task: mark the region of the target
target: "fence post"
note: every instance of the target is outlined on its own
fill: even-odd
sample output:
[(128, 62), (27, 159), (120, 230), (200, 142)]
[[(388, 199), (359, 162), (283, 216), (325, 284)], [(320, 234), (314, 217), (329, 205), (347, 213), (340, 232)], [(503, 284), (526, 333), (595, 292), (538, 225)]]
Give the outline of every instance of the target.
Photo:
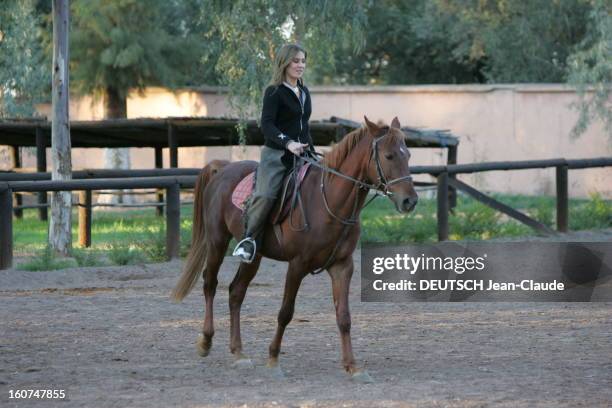
[(168, 135), (167, 133), (170, 161), (170, 168), (178, 168), (178, 142), (175, 128), (172, 123), (168, 123)]
[(12, 191), (5, 183), (4, 185), (0, 185), (0, 271), (12, 267), (13, 259), (13, 237), (12, 228), (13, 214)]
[[(452, 165), (457, 164), (457, 154), (458, 150), (456, 145), (454, 146), (449, 146), (448, 151), (447, 164)], [(457, 204), (457, 191), (452, 185), (449, 189), (449, 203), (450, 209), (454, 210)], [(451, 178), (456, 179), (456, 174), (454, 173), (448, 176)]]
[(438, 241), (443, 241), (448, 240), (448, 235), (449, 231), (448, 224), (448, 203), (449, 199), (448, 194), (448, 172), (443, 172), (437, 175), (437, 212), (438, 234)]
[(562, 165), (560, 166), (556, 166), (556, 177), (557, 221), (557, 230), (561, 232), (568, 232), (568, 165)]
[(180, 243), (180, 189), (178, 184), (174, 184), (166, 188), (166, 248), (167, 256), (169, 260), (179, 257)]
[(78, 224), (78, 242), (81, 247), (91, 247), (91, 232), (92, 210), (92, 190), (83, 190), (79, 192)]
[[(155, 147), (155, 169), (159, 169), (163, 168), (163, 152), (161, 147)], [(163, 190), (158, 189), (156, 194), (157, 198), (157, 202), (161, 204), (164, 200)], [(164, 209), (162, 205), (158, 205), (156, 208), (156, 216), (163, 216)]]
[[(13, 168), (16, 169), (21, 168), (21, 157), (20, 150), (19, 146), (11, 146), (11, 150), (13, 161)], [(15, 200), (14, 207), (19, 207), (23, 204), (22, 195), (19, 193), (14, 193), (14, 198)], [(23, 216), (23, 210), (20, 208), (14, 208), (14, 214), (16, 218), (21, 219)]]
[[(37, 172), (47, 172), (46, 147), (46, 141), (43, 132), (42, 128), (38, 127), (36, 129), (36, 140)], [(38, 193), (38, 202), (41, 206), (39, 209), (39, 219), (42, 221), (47, 221), (48, 217), (48, 210), (46, 206), (47, 202), (47, 192), (42, 191)]]

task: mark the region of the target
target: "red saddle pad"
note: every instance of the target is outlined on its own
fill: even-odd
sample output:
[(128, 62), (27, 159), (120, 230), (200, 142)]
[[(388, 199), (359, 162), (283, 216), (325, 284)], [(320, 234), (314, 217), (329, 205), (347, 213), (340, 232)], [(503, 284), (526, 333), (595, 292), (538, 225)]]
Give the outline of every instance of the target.
[[(232, 203), (238, 208), (244, 212), (244, 207), (247, 200), (249, 198), (253, 191), (254, 178), (255, 172), (251, 172), (240, 181), (235, 188), (232, 194)], [(310, 166), (310, 163), (306, 163), (305, 165), (301, 167), (298, 176), (298, 184), (300, 184), (304, 178)]]

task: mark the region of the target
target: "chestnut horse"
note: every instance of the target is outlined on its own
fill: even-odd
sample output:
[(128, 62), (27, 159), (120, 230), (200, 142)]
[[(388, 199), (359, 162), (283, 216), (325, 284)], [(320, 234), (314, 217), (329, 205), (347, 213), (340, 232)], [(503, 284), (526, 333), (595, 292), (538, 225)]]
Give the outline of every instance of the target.
[[(258, 270), (262, 256), (288, 262), (282, 306), (278, 315), (277, 329), (269, 348), (268, 366), (278, 375), (283, 376), (278, 361), (283, 333), (293, 316), (296, 296), (303, 277), (324, 266), (331, 278), (336, 317), (341, 337), (343, 367), (355, 380), (370, 381), (368, 374), (357, 366), (353, 355), (350, 335), (351, 321), (348, 298), (350, 282), (354, 269), (352, 256), (360, 235), (359, 214), (370, 188), (382, 190), (392, 201), (399, 212), (410, 212), (418, 200), (410, 174), (408, 163), (410, 157), (398, 119), (394, 118), (391, 127), (380, 127), (366, 119), (366, 126), (349, 133), (324, 156), (321, 166), (312, 166), (303, 181), (301, 191), (306, 200), (303, 209), (299, 207), (280, 224), (282, 245), (271, 224), (266, 226), (260, 249), (252, 263), (241, 263), (229, 289), (230, 322), (231, 326), (230, 351), (235, 357), (234, 366), (251, 366), (250, 360), (243, 354), (240, 330), (240, 309), (248, 287)], [(231, 195), (237, 184), (257, 166), (253, 161), (239, 161), (222, 166), (217, 162), (207, 165), (201, 172), (195, 189), (194, 218), (192, 244), (182, 275), (172, 294), (173, 300), (180, 301), (188, 294), (202, 273), (204, 278), (205, 316), (202, 334), (197, 343), (198, 352), (202, 356), (208, 355), (214, 334), (213, 317), (213, 300), (216, 290), (218, 272), (232, 236), (238, 240), (242, 237), (244, 225), (241, 211), (232, 204)], [(290, 227), (305, 216), (310, 226), (300, 231)]]

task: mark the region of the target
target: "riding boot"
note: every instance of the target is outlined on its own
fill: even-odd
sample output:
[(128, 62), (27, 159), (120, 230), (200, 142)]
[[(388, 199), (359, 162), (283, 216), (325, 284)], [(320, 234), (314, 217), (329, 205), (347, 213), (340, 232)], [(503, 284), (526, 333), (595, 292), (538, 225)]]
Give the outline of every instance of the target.
[(261, 153), (261, 157), (259, 166), (257, 170), (255, 190), (247, 207), (245, 216), (246, 220), (244, 239), (240, 241), (233, 254), (239, 256), (246, 262), (250, 262), (254, 257), (254, 253), (258, 252), (263, 242), (263, 231), (271, 210), (272, 210), (279, 192), (286, 169), (282, 161), (284, 151), (263, 146)]
[(270, 211), (274, 205), (275, 199), (262, 196), (254, 196), (247, 208), (245, 216), (246, 220), (245, 232), (243, 238), (236, 247), (233, 253), (234, 256), (239, 256), (244, 262), (251, 263), (263, 242), (263, 231)]
[(258, 247), (261, 245), (263, 238), (263, 231), (271, 211), (275, 203), (276, 198), (261, 196), (254, 196), (248, 208), (246, 216), (247, 220), (247, 225), (245, 229), (245, 237), (251, 237), (255, 240)]

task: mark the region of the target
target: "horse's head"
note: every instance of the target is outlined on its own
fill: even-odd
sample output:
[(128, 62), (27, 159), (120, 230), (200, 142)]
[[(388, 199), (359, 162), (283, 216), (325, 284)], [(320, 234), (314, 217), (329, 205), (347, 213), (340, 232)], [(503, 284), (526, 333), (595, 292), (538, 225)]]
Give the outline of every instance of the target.
[(398, 117), (394, 118), (390, 127), (386, 126), (380, 127), (370, 121), (364, 116), (368, 133), (371, 141), (372, 148), (367, 167), (367, 178), (370, 183), (376, 185), (378, 189), (383, 191), (393, 202), (398, 212), (410, 212), (416, 206), (418, 199), (410, 173), (409, 166), (410, 153), (405, 142), (405, 135), (401, 129)]

